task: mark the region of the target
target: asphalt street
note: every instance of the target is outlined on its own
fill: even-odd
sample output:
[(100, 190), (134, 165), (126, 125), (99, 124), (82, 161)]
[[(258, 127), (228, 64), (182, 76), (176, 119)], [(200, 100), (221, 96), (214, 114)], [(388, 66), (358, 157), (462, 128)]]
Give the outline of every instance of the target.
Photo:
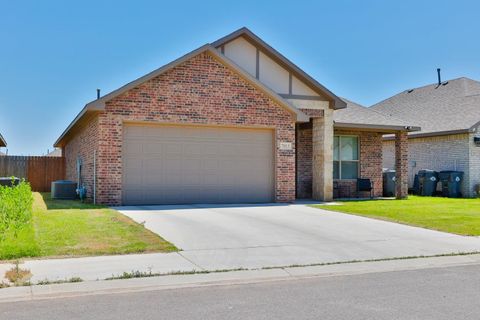
[(358, 275), (325, 277), (260, 283), (244, 285), (228, 285), (153, 291), (124, 294), (95, 295), (72, 298), (64, 298), (0, 304), (0, 319), (34, 319), (38, 320), (73, 319), (239, 319), (407, 319), (478, 319), (480, 315), (480, 265), (378, 273)]

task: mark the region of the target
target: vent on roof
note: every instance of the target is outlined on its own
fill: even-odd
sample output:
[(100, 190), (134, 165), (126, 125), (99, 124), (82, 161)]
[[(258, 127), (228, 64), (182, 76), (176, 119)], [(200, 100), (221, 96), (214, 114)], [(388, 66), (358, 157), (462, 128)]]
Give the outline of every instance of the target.
[(407, 90), (407, 93), (410, 93), (414, 91), (414, 89), (411, 89)]
[(441, 84), (444, 86), (448, 84), (450, 82), (446, 81)]

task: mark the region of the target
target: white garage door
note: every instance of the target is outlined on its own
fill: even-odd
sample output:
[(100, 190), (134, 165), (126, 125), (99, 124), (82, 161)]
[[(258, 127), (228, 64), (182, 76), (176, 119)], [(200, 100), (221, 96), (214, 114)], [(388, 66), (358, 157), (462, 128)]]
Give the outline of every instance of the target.
[(255, 129), (238, 129), (211, 127), (132, 125), (125, 125), (124, 130), (123, 155), (123, 201), (124, 205), (147, 204), (229, 203), (269, 202), (274, 200), (274, 161), (273, 130)]

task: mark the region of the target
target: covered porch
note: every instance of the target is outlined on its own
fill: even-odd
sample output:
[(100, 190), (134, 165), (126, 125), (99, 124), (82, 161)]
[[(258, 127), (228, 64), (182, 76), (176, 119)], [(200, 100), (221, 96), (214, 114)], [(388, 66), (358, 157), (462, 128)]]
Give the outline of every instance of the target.
[[(301, 199), (311, 199), (323, 201), (330, 201), (337, 198), (378, 197), (383, 196), (382, 136), (386, 134), (394, 134), (395, 141), (396, 198), (401, 199), (406, 198), (408, 194), (408, 151), (407, 132), (420, 129), (406, 125), (400, 120), (388, 117), (352, 102), (347, 101), (347, 108), (340, 110), (332, 111), (333, 122), (328, 120), (328, 112), (321, 117), (312, 117), (310, 122), (297, 124), (296, 131), (296, 198)], [(357, 190), (358, 179), (367, 179), (371, 182), (372, 192)]]

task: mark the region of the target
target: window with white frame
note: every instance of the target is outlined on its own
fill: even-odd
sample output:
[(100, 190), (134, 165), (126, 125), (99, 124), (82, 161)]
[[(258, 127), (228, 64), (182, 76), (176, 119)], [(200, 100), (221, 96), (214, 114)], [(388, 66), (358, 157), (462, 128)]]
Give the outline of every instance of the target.
[(357, 179), (359, 175), (359, 141), (358, 136), (342, 135), (334, 135), (333, 179)]

